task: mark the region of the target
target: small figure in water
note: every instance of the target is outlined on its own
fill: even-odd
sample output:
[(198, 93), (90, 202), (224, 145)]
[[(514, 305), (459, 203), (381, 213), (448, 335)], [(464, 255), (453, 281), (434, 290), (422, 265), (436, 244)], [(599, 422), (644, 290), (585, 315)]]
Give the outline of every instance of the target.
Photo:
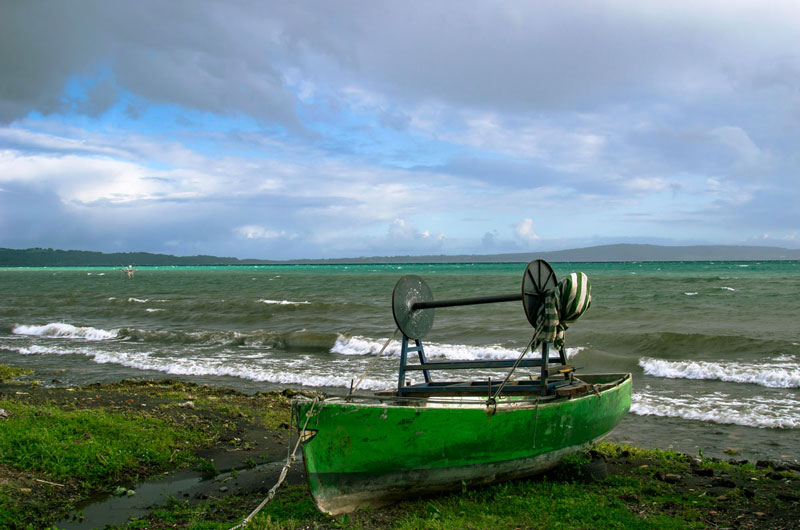
[(134, 271), (137, 270), (131, 266), (133, 265), (130, 265), (126, 268), (118, 269), (122, 271), (123, 271), (128, 279), (132, 279), (134, 276)]

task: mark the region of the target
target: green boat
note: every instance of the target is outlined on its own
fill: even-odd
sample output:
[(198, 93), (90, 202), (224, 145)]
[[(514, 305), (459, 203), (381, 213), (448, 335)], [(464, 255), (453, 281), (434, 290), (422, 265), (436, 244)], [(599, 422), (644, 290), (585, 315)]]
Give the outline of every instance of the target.
[[(554, 467), (564, 456), (585, 449), (611, 432), (630, 408), (631, 374), (575, 374), (566, 357), (562, 332), (590, 306), (589, 284), (584, 274), (573, 274), (558, 283), (548, 263), (536, 259), (526, 267), (521, 294), (435, 302), (426, 283), (417, 276), (403, 276), (395, 288), (392, 301), (395, 320), (402, 335), (398, 388), (367, 395), (351, 391), (348, 395), (311, 398), (298, 395), (293, 402), (293, 420), (300, 433), (308, 486), (319, 510), (334, 515), (369, 506), (377, 507), (416, 496), (531, 476)], [(535, 331), (530, 343), (517, 360), (428, 361), (421, 338), (431, 329), (435, 307), (521, 300)], [(504, 380), (456, 381), (434, 381), (430, 373), (439, 370), (510, 369)], [(425, 382), (407, 385), (406, 372), (421, 371)], [(527, 378), (514, 379), (512, 374), (532, 368)], [(540, 356), (525, 358), (528, 351), (540, 351)], [(419, 362), (408, 362), (414, 352)]]

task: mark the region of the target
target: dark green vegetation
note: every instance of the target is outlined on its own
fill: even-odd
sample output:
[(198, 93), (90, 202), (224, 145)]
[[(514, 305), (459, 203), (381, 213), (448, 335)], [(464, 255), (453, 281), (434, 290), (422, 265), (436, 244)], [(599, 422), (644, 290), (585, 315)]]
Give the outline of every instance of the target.
[[(276, 478), (236, 488), (237, 476), (260, 462), (284, 459), (288, 442), (289, 400), (281, 393), (249, 395), (174, 381), (125, 381), (117, 384), (54, 389), (12, 382), (0, 384), (0, 490), (0, 528), (42, 528), (59, 520), (96, 492), (126, 491), (147, 476), (196, 469), (210, 476), (233, 469), (226, 481), (209, 480), (211, 494), (176, 497), (123, 527), (130, 529), (229, 529), (259, 504)], [(292, 528), (440, 528), (594, 528), (800, 528), (800, 472), (774, 463), (732, 463), (660, 451), (635, 449), (602, 443), (592, 452), (572, 457), (543, 477), (475, 489), (467, 487), (448, 495), (416, 499), (382, 509), (364, 511), (334, 518), (318, 513), (304, 485), (298, 480), (282, 489), (247, 528), (255, 529)], [(297, 473), (303, 466), (297, 462), (290, 473)], [(0, 366), (0, 373), (9, 374), (10, 370)]]
[[(304, 485), (282, 488), (275, 499), (256, 516), (248, 529), (346, 528), (361, 529), (394, 528), (404, 530), (423, 528), (441, 529), (526, 528), (559, 529), (612, 529), (755, 528), (759, 529), (800, 528), (800, 473), (790, 470), (776, 471), (770, 467), (697, 459), (675, 453), (631, 448), (602, 443), (593, 451), (567, 459), (557, 468), (544, 476), (472, 490), (465, 486), (462, 491), (442, 496), (416, 499), (378, 510), (369, 510), (331, 518), (317, 512)], [(231, 497), (199, 505), (174, 500), (144, 519), (130, 523), (126, 528), (166, 528), (225, 529), (248, 510)], [(261, 498), (251, 494), (248, 505), (256, 505)]]
[(234, 258), (227, 258), (203, 255), (184, 257), (179, 257), (170, 255), (141, 252), (112, 253), (108, 254), (99, 252), (72, 250), (63, 250), (44, 248), (16, 249), (0, 248), (0, 267), (30, 267), (111, 266), (127, 267), (128, 265), (141, 266), (149, 265), (160, 266), (180, 265), (185, 266), (218, 265), (235, 265), (246, 263)]
[(18, 249), (0, 248), (0, 267), (58, 267), (79, 266), (198, 266), (221, 265), (288, 264), (353, 264), (418, 263), (472, 263), (517, 262), (525, 263), (537, 258), (557, 262), (659, 261), (737, 261), (760, 260), (800, 260), (800, 250), (775, 247), (741, 246), (665, 246), (635, 244), (618, 244), (556, 251), (513, 253), (485, 255), (462, 255), (384, 256), (348, 258), (304, 259), (281, 261), (258, 259), (244, 259), (203, 255), (191, 256), (176, 256), (143, 252), (110, 253), (42, 248)]
[[(197, 466), (207, 471), (218, 454), (217, 462), (224, 467), (246, 467), (240, 460), (245, 460), (265, 434), (272, 433), (277, 442), (269, 445), (285, 455), (280, 425), (288, 419), (288, 400), (279, 394), (245, 396), (239, 393), (177, 382), (144, 382), (129, 381), (116, 384), (54, 389), (12, 382), (0, 383), (0, 528), (41, 528), (65, 517), (85, 499), (101, 492), (111, 493), (121, 487), (127, 488), (149, 476)], [(12, 373), (12, 369), (0, 366), (0, 374)], [(245, 429), (254, 436), (244, 436)]]
[(31, 373), (33, 373), (29, 370), (0, 365), (0, 382), (7, 380), (16, 380), (19, 376)]

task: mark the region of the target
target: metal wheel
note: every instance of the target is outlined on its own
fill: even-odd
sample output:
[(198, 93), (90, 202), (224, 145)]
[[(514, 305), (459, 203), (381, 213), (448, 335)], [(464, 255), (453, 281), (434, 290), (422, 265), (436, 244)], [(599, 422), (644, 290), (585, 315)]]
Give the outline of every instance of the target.
[(537, 259), (530, 262), (527, 267), (523, 276), (522, 287), (522, 300), (525, 313), (530, 324), (535, 328), (537, 327), (537, 320), (540, 308), (544, 301), (544, 294), (557, 286), (557, 278), (551, 266), (545, 260)]
[(420, 339), (426, 335), (432, 327), (434, 319), (434, 308), (411, 310), (413, 304), (419, 302), (433, 302), (432, 291), (424, 280), (416, 275), (407, 275), (400, 278), (393, 291), (392, 298), (392, 306), (394, 319), (398, 328), (408, 337), (414, 339)]

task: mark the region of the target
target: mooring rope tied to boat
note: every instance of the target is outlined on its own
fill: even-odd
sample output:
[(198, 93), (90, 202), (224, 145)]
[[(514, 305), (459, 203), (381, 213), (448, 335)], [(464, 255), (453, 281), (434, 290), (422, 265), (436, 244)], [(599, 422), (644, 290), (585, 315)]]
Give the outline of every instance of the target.
[[(296, 460), (296, 453), (305, 435), (306, 428), (313, 414), (314, 408), (320, 398), (315, 397), (307, 413), (305, 422), (301, 430), (293, 451), (287, 454), (287, 460), (280, 473), (278, 481), (269, 491), (266, 498), (239, 524), (232, 527), (228, 530), (237, 530), (246, 526), (259, 511), (268, 503), (273, 499), (278, 489), (285, 479), (289, 468), (292, 462)], [(291, 431), (290, 438), (287, 450), (291, 447)]]

